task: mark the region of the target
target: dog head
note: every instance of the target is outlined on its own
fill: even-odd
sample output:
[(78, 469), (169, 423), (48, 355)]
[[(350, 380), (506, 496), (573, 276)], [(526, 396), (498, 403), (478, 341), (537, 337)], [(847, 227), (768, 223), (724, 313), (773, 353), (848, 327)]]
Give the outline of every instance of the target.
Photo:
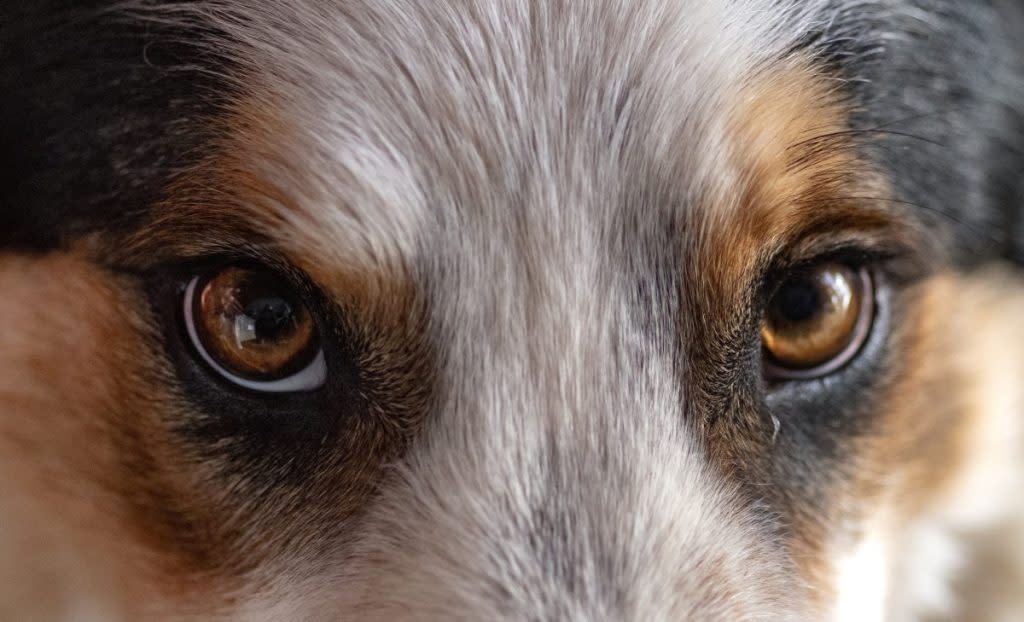
[(1019, 165), (1005, 131), (1012, 114), (968, 97), (990, 84), (967, 85), (959, 108), (944, 113), (933, 82), (965, 69), (957, 51), (988, 40), (992, 73), (1015, 69), (982, 28), (957, 30), (938, 52), (892, 33), (995, 21), (995, 8), (940, 12), (914, 23), (914, 10), (858, 3), (723, 1), (437, 3), (302, 1), (293, 3), (238, 2), (11, 10), (3, 83), (15, 104), (5, 123), (4, 255), (0, 267), (0, 474), (4, 589), (0, 612), (53, 618), (396, 619), (865, 619), (947, 606), (945, 580), (960, 552), (937, 558), (951, 531), (987, 527), (1005, 515), (1016, 435), (1015, 351), (1021, 302), (1010, 277), (974, 268), (1015, 250), (995, 194), (1013, 191)]

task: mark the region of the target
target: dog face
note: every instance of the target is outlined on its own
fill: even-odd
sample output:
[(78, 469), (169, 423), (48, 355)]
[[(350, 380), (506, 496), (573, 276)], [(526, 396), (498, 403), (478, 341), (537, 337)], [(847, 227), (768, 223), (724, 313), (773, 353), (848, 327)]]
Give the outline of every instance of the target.
[[(14, 105), (5, 123), (4, 241), (9, 249), (0, 263), (0, 475), (5, 615), (55, 619), (164, 617), (210, 619), (906, 619), (952, 608), (954, 571), (970, 559), (952, 536), (981, 533), (1013, 514), (1016, 444), (1021, 297), (1010, 275), (978, 266), (1016, 251), (1010, 202), (1021, 166), (1014, 100), (1013, 7), (736, 0), (444, 3), (297, 1), (9, 8), (3, 83)], [(975, 62), (1002, 82), (971, 77)], [(945, 33), (942, 43), (910, 35)]]

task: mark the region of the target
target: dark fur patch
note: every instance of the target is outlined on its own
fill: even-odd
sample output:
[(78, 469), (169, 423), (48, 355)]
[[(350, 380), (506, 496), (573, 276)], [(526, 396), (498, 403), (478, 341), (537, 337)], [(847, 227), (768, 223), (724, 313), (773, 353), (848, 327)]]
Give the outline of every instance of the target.
[(1019, 217), (1024, 200), (1024, 97), (1024, 47), (1020, 34), (1024, 29), (1024, 7), (1014, 0), (996, 0), (989, 2), (953, 2), (945, 0), (920, 0), (896, 3), (858, 3), (832, 2), (821, 21), (830, 27), (808, 37), (807, 45), (820, 51), (842, 77), (855, 104), (850, 123), (853, 134), (866, 157), (887, 173), (893, 186), (893, 198), (914, 207), (922, 220), (954, 244), (953, 253), (958, 264), (969, 266), (1000, 256), (1020, 263), (1024, 258), (1024, 234)]
[(0, 6), (0, 176), (0, 244), (44, 249), (91, 231), (126, 230), (137, 224), (161, 195), (166, 182), (200, 156), (219, 102), (231, 95), (213, 72), (230, 72), (230, 68), (195, 48), (203, 29), (140, 21), (113, 10), (109, 2), (94, 1), (69, 3), (58, 0), (7, 2)]

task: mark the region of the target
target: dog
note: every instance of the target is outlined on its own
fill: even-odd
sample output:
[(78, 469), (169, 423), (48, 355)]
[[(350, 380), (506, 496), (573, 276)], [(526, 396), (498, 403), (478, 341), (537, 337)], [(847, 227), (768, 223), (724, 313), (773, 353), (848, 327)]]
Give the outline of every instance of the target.
[(0, 247), (0, 618), (7, 620), (1009, 620), (1024, 617), (1023, 422), (1024, 294), (1015, 267), (1024, 258), (1024, 6), (1015, 0), (203, 0), (12, 0), (0, 8)]

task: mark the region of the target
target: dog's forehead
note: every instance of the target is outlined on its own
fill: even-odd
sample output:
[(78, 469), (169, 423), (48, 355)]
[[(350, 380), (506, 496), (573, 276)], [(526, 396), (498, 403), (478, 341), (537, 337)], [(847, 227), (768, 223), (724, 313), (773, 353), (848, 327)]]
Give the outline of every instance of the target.
[(825, 131), (837, 123), (826, 86), (799, 55), (788, 54), (805, 16), (768, 9), (764, 0), (653, 0), (641, 2), (549, 3), (515, 2), (449, 4), (363, 2), (328, 8), (320, 3), (302, 2), (255, 12), (244, 21), (221, 18), (243, 91), (224, 120), (224, 139), (197, 174), (203, 185), (229, 189), (233, 204), (222, 212), (229, 219), (258, 227), (315, 274), (334, 269), (366, 271), (461, 247), (456, 242), (523, 248), (534, 233), (565, 250), (585, 232), (623, 231), (626, 220), (667, 229), (685, 219), (694, 230), (738, 208), (755, 180), (785, 166), (787, 142), (812, 131)]

